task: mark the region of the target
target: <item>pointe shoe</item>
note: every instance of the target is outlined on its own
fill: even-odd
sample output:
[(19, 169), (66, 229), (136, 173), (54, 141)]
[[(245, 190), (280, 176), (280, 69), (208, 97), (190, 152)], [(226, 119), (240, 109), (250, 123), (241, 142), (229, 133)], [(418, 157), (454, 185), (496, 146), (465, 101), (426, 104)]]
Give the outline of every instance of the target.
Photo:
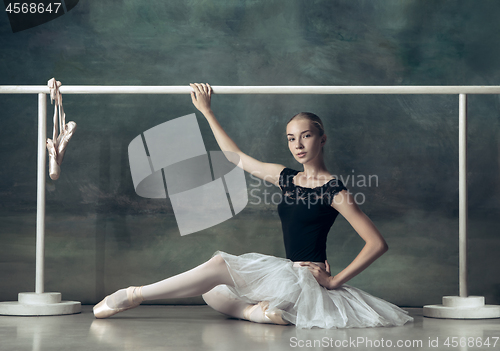
[(263, 301), (265, 302), (262, 302), (264, 308), (264, 312), (265, 316), (275, 324), (284, 325), (288, 325), (292, 323), (290, 323), (282, 319), (282, 311), (277, 309), (272, 311), (269, 311), (268, 306), (269, 308), (269, 302), (267, 301)]
[(260, 308), (264, 314), (264, 318), (268, 321), (262, 323), (270, 323), (274, 324), (287, 325), (291, 323), (282, 320), (281, 312), (277, 312), (280, 310), (270, 311), (268, 309), (269, 305), (269, 301), (262, 301), (257, 304), (252, 306), (247, 306), (243, 311), (243, 315), (246, 320), (253, 321), (251, 318), (251, 315), (255, 309)]
[[(142, 291), (142, 287), (135, 287), (131, 286), (126, 290), (128, 302), (130, 303), (130, 306), (122, 308), (113, 309), (108, 306), (107, 301), (110, 295), (106, 296), (101, 302), (94, 306), (93, 311), (96, 318), (107, 318), (112, 316), (118, 313), (134, 308), (138, 306), (143, 302)], [(137, 297), (134, 299), (134, 289), (138, 289)]]
[(265, 316), (269, 319), (275, 324), (284, 325), (288, 325), (292, 323), (286, 321), (282, 318), (282, 314), (281, 311), (265, 311)]
[(47, 139), (46, 144), (49, 155), (49, 175), (52, 180), (56, 180), (59, 178), (60, 172), (60, 167), (57, 161), (57, 151), (52, 140), (51, 139)]
[(58, 139), (57, 156), (57, 162), (60, 166), (61, 165), (67, 146), (73, 134), (76, 129), (76, 123), (72, 121), (70, 121), (64, 126), (64, 130), (61, 133)]
[[(53, 129), (53, 139), (49, 142), (50, 139), (47, 140), (47, 147), (49, 151), (50, 160), (49, 167), (49, 174), (51, 179), (56, 180), (59, 178), (60, 172), (60, 168), (68, 143), (72, 136), (76, 128), (76, 123), (71, 121), (66, 124), (66, 118), (62, 103), (62, 95), (59, 89), (61, 86), (61, 82), (57, 81), (53, 78), (46, 82), (50, 90), (50, 97), (51, 105), (54, 100), (54, 115), (53, 120), (54, 124)], [(60, 132), (58, 136), (58, 126), (59, 125)]]
[(254, 304), (256, 305), (251, 305), (246, 307), (243, 311), (244, 320), (245, 319), (249, 321), (253, 321), (251, 319), (251, 315), (255, 309), (262, 307), (259, 305), (261, 304)]

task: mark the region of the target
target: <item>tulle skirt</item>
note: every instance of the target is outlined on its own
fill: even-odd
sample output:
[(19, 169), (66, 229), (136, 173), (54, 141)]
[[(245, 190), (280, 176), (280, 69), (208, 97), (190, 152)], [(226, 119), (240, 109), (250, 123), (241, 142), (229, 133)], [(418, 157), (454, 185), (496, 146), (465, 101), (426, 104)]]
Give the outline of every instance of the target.
[(214, 288), (217, 292), (225, 295), (229, 298), (255, 304), (261, 301), (269, 301), (269, 310), (278, 309), (282, 310), (282, 317), (293, 324), (298, 328), (309, 329), (315, 327), (328, 329), (373, 327), (384, 326), (401, 326), (414, 319), (406, 311), (393, 304), (371, 295), (357, 288), (345, 284), (335, 290), (329, 290), (320, 285), (308, 268), (295, 265), (292, 260), (256, 253), (249, 253), (237, 256), (221, 251), (216, 251), (213, 256), (220, 254), (225, 261), (236, 286), (220, 285)]

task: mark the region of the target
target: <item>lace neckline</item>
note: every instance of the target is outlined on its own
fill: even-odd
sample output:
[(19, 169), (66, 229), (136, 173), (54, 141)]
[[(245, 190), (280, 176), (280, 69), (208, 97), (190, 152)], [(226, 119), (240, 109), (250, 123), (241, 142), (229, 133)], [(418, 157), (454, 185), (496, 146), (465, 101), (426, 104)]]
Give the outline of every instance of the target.
[(334, 180), (337, 178), (332, 178), (330, 179), (325, 183), (324, 184), (313, 188), (309, 187), (305, 187), (298, 185), (297, 186), (294, 182), (294, 179), (299, 172), (300, 171), (294, 171), (296, 172), (294, 176), (292, 177), (290, 182), (294, 188), (295, 187), (304, 189), (308, 189), (313, 190), (325, 187), (326, 185), (330, 183), (330, 181)]

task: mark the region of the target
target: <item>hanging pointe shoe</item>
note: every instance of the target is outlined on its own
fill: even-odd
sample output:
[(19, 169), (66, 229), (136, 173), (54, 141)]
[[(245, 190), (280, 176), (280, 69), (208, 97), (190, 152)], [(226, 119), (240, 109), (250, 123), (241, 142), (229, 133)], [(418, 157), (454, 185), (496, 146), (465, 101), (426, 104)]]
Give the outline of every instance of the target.
[(94, 306), (93, 311), (96, 318), (107, 318), (113, 316), (113, 315), (136, 307), (140, 305), (144, 300), (142, 293), (142, 287), (136, 287), (132, 286), (128, 288), (127, 287), (126, 292), (129, 306), (120, 308), (112, 308), (108, 306), (107, 302), (111, 295), (106, 296), (101, 302)]
[(52, 140), (51, 139), (47, 139), (46, 144), (49, 155), (49, 175), (52, 180), (56, 180), (59, 178), (60, 172), (60, 167), (57, 161), (57, 151)]
[[(269, 311), (268, 309), (269, 305), (269, 301), (262, 301), (257, 304), (248, 306), (244, 309), (243, 314), (245, 319), (254, 322), (262, 323), (286, 325), (291, 324), (283, 320), (281, 314), (280, 310)], [(259, 307), (263, 313), (263, 320), (257, 321), (251, 318), (252, 313)]]
[(59, 165), (62, 163), (66, 148), (73, 134), (76, 129), (76, 123), (72, 121), (70, 121), (64, 126), (64, 130), (61, 133), (58, 139), (57, 157), (57, 161)]

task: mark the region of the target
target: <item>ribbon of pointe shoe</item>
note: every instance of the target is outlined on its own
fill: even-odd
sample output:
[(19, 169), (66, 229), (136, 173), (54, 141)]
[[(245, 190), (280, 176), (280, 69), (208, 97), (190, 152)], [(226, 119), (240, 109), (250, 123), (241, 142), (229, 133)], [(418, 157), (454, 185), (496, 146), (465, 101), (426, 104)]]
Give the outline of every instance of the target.
[[(52, 143), (48, 143), (50, 139), (47, 139), (47, 146), (49, 153), (50, 160), (49, 165), (49, 171), (51, 179), (55, 180), (59, 178), (60, 168), (55, 166), (61, 165), (68, 143), (76, 129), (76, 122), (71, 121), (66, 124), (65, 115), (62, 102), (62, 95), (59, 89), (62, 84), (53, 78), (48, 81), (48, 86), (50, 90), (51, 104), (54, 100), (54, 116), (53, 121), (54, 125), (53, 130), (53, 136)], [(58, 134), (58, 123), (60, 133)]]
[(59, 124), (58, 117), (58, 108), (62, 102), (62, 97), (60, 93), (59, 88), (61, 86), (61, 82), (54, 79), (56, 78), (51, 78), (47, 84), (50, 90), (51, 105), (54, 100), (55, 102), (55, 106), (53, 120), (53, 143), (57, 150), (58, 125)]
[(58, 155), (58, 125), (59, 121), (58, 116), (58, 110), (60, 98), (60, 93), (58, 88), (61, 86), (61, 82), (58, 82), (53, 78), (48, 81), (47, 85), (50, 89), (51, 105), (53, 100), (55, 102), (55, 106), (53, 120), (53, 139), (47, 139), (46, 144), (49, 155), (49, 175), (52, 180), (58, 180), (60, 173), (60, 165), (57, 161)]

